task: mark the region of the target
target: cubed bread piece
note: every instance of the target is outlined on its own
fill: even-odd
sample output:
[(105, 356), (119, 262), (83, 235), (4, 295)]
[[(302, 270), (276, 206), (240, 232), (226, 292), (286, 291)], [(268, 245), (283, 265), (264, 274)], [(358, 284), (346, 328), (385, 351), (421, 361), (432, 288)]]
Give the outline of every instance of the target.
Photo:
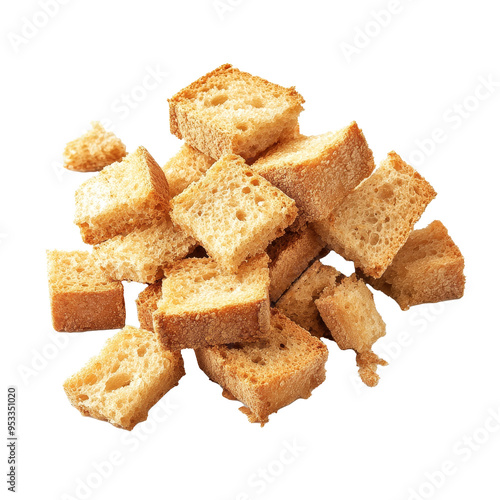
[(357, 279), (355, 273), (349, 277), (343, 279), (340, 284), (326, 288), (315, 302), (323, 320), (329, 329), (333, 338), (341, 349), (352, 349), (359, 352), (370, 350), (375, 341), (385, 335), (386, 331), (384, 322), (376, 309), (372, 294), (364, 282)]
[(308, 137), (304, 136), (276, 145), (265, 155), (252, 164), (252, 169), (268, 180), (296, 202), (300, 214), (306, 221), (316, 221), (325, 219), (360, 182), (371, 174), (375, 166), (372, 152), (355, 121), (337, 133), (331, 132), (322, 135)]
[(49, 292), (53, 327), (57, 331), (75, 332), (91, 330), (101, 330), (122, 328), (125, 323), (125, 314), (124, 291), (122, 283), (112, 280), (102, 271), (89, 252), (83, 251), (59, 251), (53, 250), (47, 252)]
[(396, 300), (403, 311), (417, 304), (437, 302), (461, 298), (464, 293), (465, 282), (464, 269), (464, 259), (459, 249), (448, 234), (444, 225), (439, 221), (435, 221), (425, 228), (413, 231), (406, 242), (382, 276), (378, 280), (359, 273), (370, 285)]
[(163, 268), (184, 257), (196, 247), (196, 241), (185, 233), (182, 229), (174, 225), (168, 216), (160, 221), (155, 221), (148, 227), (136, 229), (126, 235), (118, 235), (102, 243), (94, 248), (94, 252), (96, 259), (105, 272), (113, 279), (134, 281), (145, 283), (153, 283), (163, 277)]
[(292, 133), (295, 128), (304, 100), (294, 87), (285, 88), (234, 68), (229, 64), (225, 64), (194, 82), (169, 99), (171, 132), (211, 158), (218, 159), (227, 154), (237, 154), (248, 160), (253, 158), (279, 140), (281, 136)]
[(162, 296), (162, 282), (161, 280), (153, 284), (148, 285), (138, 296), (136, 300), (137, 312), (139, 323), (141, 328), (150, 331), (154, 331), (153, 322), (153, 314), (156, 310), (158, 306), (158, 303)]
[(311, 227), (306, 227), (300, 232), (287, 232), (281, 237), (272, 242), (268, 247), (266, 251), (271, 260), (269, 265), (270, 277), (270, 299), (274, 304), (282, 295), (310, 264), (312, 260), (316, 259), (321, 253), (325, 245), (321, 239)]
[(264, 254), (255, 257), (241, 265), (236, 274), (230, 274), (222, 270), (213, 259), (185, 259), (176, 263), (165, 271), (162, 287), (162, 297), (153, 316), (154, 329), (165, 347), (172, 350), (202, 347), (231, 342), (255, 340), (269, 331), (270, 317), (268, 257)]
[(100, 171), (105, 167), (115, 162), (121, 161), (127, 154), (125, 145), (113, 132), (107, 131), (104, 128), (99, 122), (91, 122), (92, 128), (82, 136), (68, 143), (65, 148), (63, 155), (65, 160), (64, 165), (65, 168), (73, 171), (88, 172)]
[(340, 284), (326, 288), (315, 302), (323, 320), (330, 331), (333, 338), (341, 349), (354, 349), (357, 353), (356, 361), (359, 368), (359, 374), (363, 382), (370, 387), (377, 385), (379, 378), (377, 372), (377, 365), (385, 366), (387, 363), (372, 352), (372, 347), (375, 342), (386, 333), (386, 326), (375, 306), (372, 294), (364, 282), (360, 280), (354, 274), (342, 280)]
[(216, 161), (187, 144), (183, 144), (178, 153), (174, 156), (165, 164), (163, 168), (169, 187), (171, 196), (173, 197), (179, 194), (192, 183), (200, 179), (213, 164)]
[(327, 348), (322, 342), (294, 323), (275, 309), (271, 310), (271, 331), (264, 339), (253, 343), (234, 343), (195, 350), (199, 366), (208, 376), (213, 381), (220, 385), (235, 398), (248, 407), (242, 409), (251, 422), (267, 423), (269, 415), (300, 398), (307, 399), (313, 390), (325, 380), (325, 365), (328, 355)]
[(168, 184), (162, 170), (144, 147), (139, 147), (135, 152), (128, 155), (121, 161), (108, 166), (95, 176), (83, 183), (76, 192), (76, 209), (75, 222), (80, 228), (83, 241), (90, 244), (98, 244), (119, 234), (125, 234), (152, 221), (164, 219), (168, 213), (170, 198)]
[(377, 278), (382, 275), (406, 241), (414, 225), (419, 219), (428, 204), (437, 194), (429, 183), (395, 153), (391, 152), (376, 171), (353, 192), (347, 196), (338, 208), (325, 220), (314, 224), (314, 228), (331, 248), (345, 258), (354, 261), (355, 265), (368, 275)]
[(331, 338), (330, 332), (324, 323), (315, 304), (315, 300), (318, 299), (325, 288), (335, 286), (344, 276), (331, 266), (324, 265), (320, 262), (316, 261), (304, 272), (282, 296), (276, 304), (276, 308), (296, 323), (316, 337), (324, 337)]
[(266, 180), (251, 171), (242, 158), (234, 155), (229, 155), (216, 162), (200, 180), (192, 184), (172, 201), (172, 220), (203, 245), (209, 255), (229, 271), (235, 271), (244, 260), (265, 250), (270, 242), (284, 233), (285, 228), (291, 224), (297, 215), (297, 209), (294, 202)]
[(106, 342), (99, 355), (90, 359), (86, 366), (65, 381), (64, 389), (72, 405), (80, 411), (82, 415), (106, 421), (117, 427), (131, 431), (136, 424), (147, 419), (149, 409), (171, 389), (176, 386), (185, 373), (181, 352), (174, 353), (164, 349), (159, 343), (152, 332), (127, 326)]

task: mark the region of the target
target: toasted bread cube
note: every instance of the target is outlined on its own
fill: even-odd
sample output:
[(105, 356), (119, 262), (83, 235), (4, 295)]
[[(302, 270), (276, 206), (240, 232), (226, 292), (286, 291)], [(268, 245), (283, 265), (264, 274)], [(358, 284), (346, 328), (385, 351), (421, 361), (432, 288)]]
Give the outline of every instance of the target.
[(101, 352), (90, 360), (85, 367), (65, 381), (64, 389), (72, 405), (80, 411), (82, 415), (106, 421), (119, 428), (131, 431), (136, 424), (147, 419), (149, 409), (154, 405), (171, 389), (176, 386), (185, 373), (181, 352), (174, 353), (164, 349), (156, 340), (154, 333), (129, 326), (127, 326), (107, 341)]
[(315, 302), (323, 320), (329, 329), (333, 338), (341, 349), (352, 349), (359, 353), (370, 350), (373, 344), (386, 333), (385, 323), (376, 309), (372, 294), (364, 282), (357, 279), (355, 273), (349, 277), (342, 280), (340, 284), (326, 288)]
[(265, 155), (252, 164), (252, 169), (268, 180), (296, 202), (300, 214), (306, 222), (324, 220), (360, 182), (371, 174), (375, 167), (373, 154), (355, 121), (337, 133), (330, 132), (322, 135), (308, 137), (304, 136), (276, 145)]
[(171, 196), (173, 197), (178, 195), (192, 183), (200, 179), (213, 164), (216, 161), (187, 144), (183, 144), (178, 153), (167, 162), (163, 168), (169, 187)]
[(328, 350), (322, 342), (294, 323), (274, 308), (271, 312), (271, 330), (267, 336), (258, 342), (250, 343), (235, 343), (199, 349), (196, 350), (198, 364), (211, 380), (222, 386), (224, 390), (246, 406), (240, 409), (248, 416), (250, 421), (265, 424), (268, 420), (269, 415), (301, 398), (307, 399), (313, 390), (325, 380), (325, 365), (328, 355)]
[(156, 310), (158, 306), (158, 303), (162, 296), (162, 282), (161, 280), (153, 284), (148, 285), (138, 296), (136, 300), (137, 312), (139, 323), (141, 328), (150, 331), (154, 331), (153, 322), (153, 314)]
[(169, 99), (171, 132), (211, 158), (218, 159), (227, 154), (236, 154), (248, 160), (253, 158), (280, 139), (284, 135), (293, 133), (305, 99), (292, 88), (285, 88), (244, 72), (225, 64), (194, 82)]
[(112, 164), (81, 185), (76, 192), (76, 209), (75, 222), (80, 228), (83, 242), (95, 245), (120, 234), (125, 234), (152, 221), (164, 219), (168, 213), (170, 198), (168, 184), (162, 170), (144, 147), (139, 147), (135, 152), (128, 155), (120, 162)]
[(167, 349), (176, 350), (186, 348), (194, 348), (231, 342), (248, 341), (258, 338), (269, 331), (270, 317), (268, 257), (264, 253), (242, 264), (235, 275), (222, 271), (213, 259), (183, 259), (165, 271), (162, 287), (162, 296), (153, 315), (154, 330)]
[(125, 146), (121, 140), (112, 132), (106, 131), (102, 125), (98, 122), (91, 122), (92, 128), (82, 136), (68, 143), (66, 146), (63, 154), (65, 159), (64, 167), (69, 170), (83, 172), (90, 172), (99, 171), (111, 164), (122, 160), (127, 155)]
[(235, 271), (244, 260), (265, 250), (270, 242), (284, 233), (284, 229), (293, 222), (298, 212), (294, 202), (261, 176), (254, 174), (241, 157), (228, 155), (217, 162), (209, 169), (205, 176), (174, 198), (172, 205), (172, 219), (203, 246), (209, 255), (229, 271)]
[(270, 277), (270, 299), (274, 304), (282, 295), (310, 264), (315, 259), (322, 254), (325, 245), (321, 239), (311, 227), (305, 227), (301, 232), (287, 232), (281, 237), (272, 242), (266, 250), (271, 260), (269, 265)]
[(101, 330), (121, 328), (125, 325), (125, 314), (124, 291), (122, 283), (109, 279), (101, 269), (89, 252), (81, 251), (59, 251), (53, 250), (47, 252), (49, 293), (53, 326), (56, 331), (76, 332), (91, 330)]
[(196, 247), (196, 241), (181, 229), (173, 224), (168, 216), (160, 221), (152, 223), (149, 227), (139, 228), (126, 235), (118, 235), (102, 243), (94, 248), (95, 257), (104, 271), (113, 279), (134, 281), (144, 283), (153, 283), (163, 277), (163, 268), (184, 257)]
[(444, 225), (439, 221), (434, 221), (425, 228), (413, 231), (406, 242), (382, 276), (378, 279), (362, 276), (370, 285), (396, 300), (402, 310), (406, 310), (415, 305), (457, 299), (463, 297), (465, 284), (464, 267), (464, 259), (459, 249), (448, 234)]
[(316, 261), (304, 272), (282, 296), (276, 304), (276, 308), (297, 324), (318, 338), (322, 337), (331, 338), (330, 332), (321, 318), (320, 314), (315, 304), (315, 300), (318, 299), (325, 288), (335, 286), (344, 276), (334, 268), (330, 266), (324, 265), (320, 262)]
[(428, 204), (437, 194), (429, 183), (395, 153), (391, 152), (376, 171), (353, 192), (346, 197), (338, 208), (334, 210), (328, 219), (314, 224), (314, 228), (331, 248), (345, 258), (354, 261), (356, 267), (360, 268), (366, 275), (377, 278), (382, 275), (406, 241), (414, 225), (419, 219)]

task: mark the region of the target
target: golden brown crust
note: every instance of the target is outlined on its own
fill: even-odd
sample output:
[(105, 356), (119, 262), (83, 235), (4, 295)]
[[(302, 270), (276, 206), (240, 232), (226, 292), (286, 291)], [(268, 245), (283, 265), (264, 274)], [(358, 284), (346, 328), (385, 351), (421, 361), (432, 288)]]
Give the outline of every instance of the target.
[(360, 182), (371, 174), (375, 167), (373, 154), (356, 122), (335, 133), (329, 133), (313, 137), (302, 136), (293, 140), (273, 146), (268, 153), (253, 164), (252, 168), (295, 201), (301, 216), (307, 222), (325, 219)]
[[(172, 134), (185, 140), (192, 146), (211, 157), (217, 159), (226, 154), (237, 154), (249, 160), (279, 140), (281, 136), (293, 133), (297, 125), (297, 118), (302, 109), (303, 99), (293, 87), (287, 89), (258, 77), (242, 72), (228, 64), (224, 64), (187, 86), (169, 99), (170, 126)], [(239, 114), (233, 114), (229, 121), (233, 126), (229, 127), (227, 123), (228, 117), (223, 122), (220, 112), (216, 119), (210, 119), (205, 109), (196, 109), (192, 103), (210, 92), (228, 92), (232, 96), (226, 87), (233, 82), (243, 83), (254, 89), (254, 98), (260, 100), (260, 92), (276, 101), (280, 100), (283, 108), (281, 113), (274, 113), (272, 128), (267, 122), (260, 123), (254, 120), (250, 127), (246, 122), (244, 127), (234, 129), (234, 125), (248, 114), (243, 107), (238, 110)], [(229, 98), (226, 94), (222, 99), (221, 105)], [(260, 101), (257, 106), (261, 106)]]
[(373, 287), (391, 297), (399, 304), (402, 310), (406, 310), (415, 305), (457, 299), (463, 296), (465, 287), (464, 264), (464, 258), (456, 244), (452, 240), (443, 224), (439, 221), (434, 221), (425, 228), (413, 231), (406, 242), (382, 276), (378, 279), (372, 278), (357, 270), (358, 274)]
[(327, 347), (274, 308), (271, 312), (271, 330), (268, 336), (255, 343), (218, 346), (195, 350), (200, 368), (215, 382), (219, 384), (237, 399), (246, 405), (247, 409), (242, 409), (252, 422), (266, 423), (270, 414), (300, 398), (308, 398), (314, 388), (321, 384), (325, 378), (325, 365), (328, 355)]
[(269, 293), (271, 302), (276, 302), (290, 286), (302, 273), (310, 264), (313, 260), (317, 258), (325, 246), (322, 240), (311, 227), (306, 227), (300, 232), (288, 232), (283, 236), (272, 242), (266, 250), (271, 260), (269, 267), (271, 284)]
[(125, 325), (125, 312), (124, 291), (122, 283), (110, 280), (100, 269), (88, 252), (78, 251), (69, 252), (49, 251), (47, 255), (48, 261), (48, 279), (52, 321), (55, 331), (77, 332), (92, 330), (101, 330), (121, 328)]

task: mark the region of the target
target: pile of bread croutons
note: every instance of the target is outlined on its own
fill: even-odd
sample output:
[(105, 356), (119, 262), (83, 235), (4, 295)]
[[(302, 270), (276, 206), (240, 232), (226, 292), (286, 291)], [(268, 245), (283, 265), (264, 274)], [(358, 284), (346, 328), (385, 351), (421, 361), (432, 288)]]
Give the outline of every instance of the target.
[[(77, 188), (75, 220), (84, 242), (93, 246), (93, 251), (48, 251), (48, 270), (53, 326), (58, 331), (121, 329), (89, 363), (63, 384), (70, 401), (81, 413), (129, 430), (147, 418), (148, 410), (185, 375), (181, 351), (194, 348), (200, 369), (222, 387), (224, 396), (241, 401), (250, 421), (265, 424), (270, 414), (300, 398), (309, 398), (311, 391), (324, 381), (328, 350), (324, 338), (335, 341), (341, 349), (354, 349), (361, 378), (369, 387), (378, 384), (377, 366), (387, 364), (371, 350), (375, 341), (385, 335), (385, 324), (376, 309), (369, 285), (393, 298), (404, 311), (413, 305), (459, 298), (464, 293), (464, 259), (440, 220), (419, 231), (412, 228), (436, 193), (429, 183), (392, 151), (375, 171), (373, 154), (355, 121), (341, 130), (317, 136), (300, 135), (298, 121), (304, 99), (294, 88), (284, 88), (225, 64), (188, 86), (169, 99), (171, 133), (186, 142), (162, 169), (143, 146), (128, 155), (122, 141), (95, 122), (89, 132), (67, 145), (64, 155), (67, 169), (83, 172), (101, 171)], [(140, 328), (125, 325), (124, 280), (148, 284), (136, 300)], [(356, 272), (347, 277), (319, 260), (332, 250), (354, 263)]]

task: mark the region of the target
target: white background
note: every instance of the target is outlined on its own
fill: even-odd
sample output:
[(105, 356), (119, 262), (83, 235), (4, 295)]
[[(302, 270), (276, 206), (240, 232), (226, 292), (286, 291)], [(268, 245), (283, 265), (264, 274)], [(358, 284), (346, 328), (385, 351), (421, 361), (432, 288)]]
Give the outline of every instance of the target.
[[(19, 386), (19, 454), (18, 499), (104, 498), (203, 499), (436, 499), (499, 499), (500, 424), (488, 416), (500, 412), (497, 250), (498, 237), (500, 85), (498, 11), (495, 1), (307, 1), (222, 0), (218, 11), (211, 0), (187, 1), (66, 0), (47, 18), (37, 0), (3, 0), (1, 10), (1, 170), (0, 197), (2, 344), (2, 387)], [(436, 218), (443, 221), (466, 258), (466, 295), (461, 301), (415, 307), (403, 314), (394, 302), (377, 292), (374, 297), (387, 326), (387, 336), (375, 344), (375, 351), (391, 363), (380, 371), (381, 383), (373, 390), (358, 385), (354, 353), (329, 344), (327, 379), (308, 400), (301, 400), (273, 415), (264, 428), (248, 423), (237, 402), (228, 401), (197, 367), (193, 353), (185, 351), (186, 375), (152, 412), (149, 423), (139, 425), (130, 433), (82, 416), (67, 402), (61, 383), (96, 353), (113, 331), (55, 335), (51, 327), (45, 268), (45, 248), (84, 249), (73, 221), (75, 189), (88, 175), (61, 170), (63, 145), (85, 131), (91, 120), (102, 119), (132, 150), (144, 144), (161, 165), (179, 149), (180, 141), (169, 134), (167, 98), (191, 81), (226, 62), (286, 86), (294, 85), (307, 101), (300, 119), (303, 134), (313, 134), (338, 129), (355, 119), (363, 129), (378, 163), (394, 148), (429, 180), (439, 193), (416, 227), (423, 227)], [(134, 301), (142, 286), (126, 285), (127, 323), (137, 325)], [(333, 257), (326, 259), (345, 273), (352, 273), (352, 264)], [(113, 468), (97, 465), (113, 459)], [(144, 78), (153, 70), (158, 81)], [(481, 82), (494, 82), (488, 90)]]

